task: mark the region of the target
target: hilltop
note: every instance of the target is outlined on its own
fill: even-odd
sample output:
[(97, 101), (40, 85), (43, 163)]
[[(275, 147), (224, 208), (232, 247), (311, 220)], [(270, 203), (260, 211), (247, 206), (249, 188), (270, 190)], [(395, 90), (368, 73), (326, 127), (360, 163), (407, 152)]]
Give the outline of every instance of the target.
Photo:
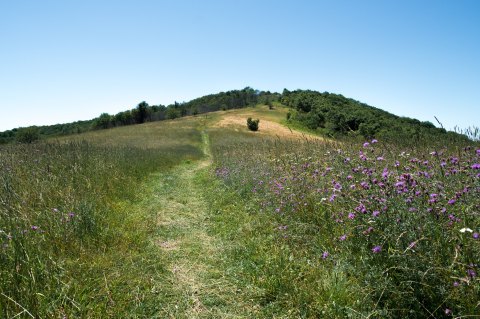
[(452, 132), (448, 132), (443, 128), (438, 128), (432, 123), (406, 117), (401, 117), (339, 94), (306, 90), (300, 90), (290, 91), (286, 89), (281, 93), (255, 90), (249, 87), (240, 90), (234, 90), (212, 94), (181, 103), (176, 102), (168, 106), (160, 105), (150, 105), (145, 102), (139, 103), (135, 108), (120, 112), (114, 115), (103, 113), (98, 117), (87, 121), (80, 121), (69, 123), (44, 126), (35, 126), (24, 128), (18, 128), (0, 133), (0, 144), (16, 141), (23, 142), (31, 142), (39, 138), (76, 134), (90, 131), (144, 123), (197, 115), (223, 110), (237, 109), (259, 105), (267, 105), (271, 109), (275, 107), (286, 107), (291, 109), (285, 115), (291, 125), (301, 130), (306, 130), (312, 133), (329, 137), (354, 137), (391, 139), (395, 140), (429, 138), (427, 139), (447, 138), (466, 140), (465, 136)]

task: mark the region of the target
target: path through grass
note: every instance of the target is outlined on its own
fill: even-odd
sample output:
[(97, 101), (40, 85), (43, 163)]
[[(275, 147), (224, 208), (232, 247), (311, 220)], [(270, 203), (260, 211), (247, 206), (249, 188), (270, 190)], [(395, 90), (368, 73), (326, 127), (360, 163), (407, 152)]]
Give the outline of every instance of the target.
[(222, 262), (224, 246), (220, 239), (210, 232), (213, 228), (212, 221), (209, 217), (209, 206), (203, 198), (203, 188), (204, 178), (211, 163), (207, 134), (203, 133), (205, 159), (198, 161), (184, 164), (167, 173), (158, 176), (159, 182), (156, 187), (156, 204), (159, 208), (158, 217), (158, 232), (154, 240), (163, 252), (164, 260), (168, 261), (166, 268), (170, 271), (174, 298), (164, 305), (162, 311), (165, 317), (178, 318), (246, 318), (254, 308), (242, 303), (244, 291), (235, 285), (230, 278), (225, 276), (226, 270), (218, 266), (226, 263)]

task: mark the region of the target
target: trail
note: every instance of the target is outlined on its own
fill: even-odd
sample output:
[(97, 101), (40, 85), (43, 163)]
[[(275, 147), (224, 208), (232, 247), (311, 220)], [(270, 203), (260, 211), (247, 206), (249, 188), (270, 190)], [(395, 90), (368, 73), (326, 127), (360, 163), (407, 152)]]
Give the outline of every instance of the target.
[[(202, 197), (201, 185), (197, 178), (199, 173), (209, 168), (212, 163), (207, 133), (202, 132), (203, 148), (205, 157), (199, 161), (179, 165), (172, 171), (162, 176), (158, 203), (159, 207), (157, 222), (159, 233), (155, 241), (170, 264), (166, 266), (171, 274), (172, 285), (175, 295), (170, 303), (162, 306), (164, 315), (171, 318), (246, 318), (241, 313), (242, 309), (235, 309), (238, 305), (235, 296), (237, 290), (225, 276), (225, 271), (218, 268), (222, 255), (222, 243), (216, 238), (209, 235), (208, 205)], [(232, 307), (232, 301), (237, 305)]]

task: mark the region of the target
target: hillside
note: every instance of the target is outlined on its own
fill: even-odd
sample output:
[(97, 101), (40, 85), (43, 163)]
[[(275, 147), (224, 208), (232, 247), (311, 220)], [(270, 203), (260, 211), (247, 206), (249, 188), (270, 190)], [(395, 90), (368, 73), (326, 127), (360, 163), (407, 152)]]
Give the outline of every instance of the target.
[(430, 122), (422, 122), (418, 120), (405, 117), (400, 117), (382, 110), (343, 96), (326, 92), (322, 93), (308, 90), (289, 91), (285, 89), (281, 94), (255, 90), (248, 87), (241, 90), (235, 90), (208, 95), (186, 102), (180, 103), (176, 102), (168, 106), (158, 105), (150, 105), (143, 101), (135, 108), (112, 115), (104, 113), (97, 118), (87, 121), (80, 121), (72, 123), (14, 129), (0, 133), (0, 144), (17, 141), (28, 143), (40, 138), (76, 134), (90, 131), (143, 123), (159, 121), (193, 115), (197, 115), (222, 110), (227, 110), (243, 108), (259, 104), (273, 106), (274, 104), (287, 106), (293, 109), (288, 116), (291, 123), (299, 128), (305, 128), (316, 134), (331, 137), (340, 137), (344, 136), (370, 138), (374, 137), (391, 140), (408, 140), (448, 138), (459, 140), (466, 140), (465, 136), (436, 127)]
[[(478, 314), (479, 255), (480, 144), (472, 142), (457, 144), (446, 139), (438, 141), (439, 148), (420, 143), (408, 147), (380, 140), (332, 139), (319, 137), (312, 132), (295, 130), (297, 119), (286, 120), (292, 110), (273, 100), (272, 107), (264, 105), (216, 111), (207, 113), (52, 138), (32, 144), (1, 145), (0, 158), (0, 317), (77, 318), (300, 318), (405, 318), (442, 317), (446, 312), (458, 317)], [(245, 126), (247, 117), (259, 119), (259, 130), (253, 133)]]

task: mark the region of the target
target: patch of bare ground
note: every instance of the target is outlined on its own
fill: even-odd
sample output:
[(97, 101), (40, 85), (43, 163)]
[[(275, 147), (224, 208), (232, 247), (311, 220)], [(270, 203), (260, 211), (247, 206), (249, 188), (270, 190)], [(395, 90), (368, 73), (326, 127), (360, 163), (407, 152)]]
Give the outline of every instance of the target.
[(256, 118), (260, 118), (259, 129), (257, 132), (250, 132), (253, 134), (257, 134), (263, 136), (272, 136), (284, 139), (322, 139), (321, 137), (310, 134), (297, 131), (276, 122), (264, 119), (258, 116), (258, 114), (252, 113), (243, 113), (239, 114), (226, 114), (217, 122), (212, 126), (220, 128), (225, 127), (229, 127), (233, 128), (238, 131), (242, 131), (249, 132), (246, 125), (246, 121), (248, 117)]

